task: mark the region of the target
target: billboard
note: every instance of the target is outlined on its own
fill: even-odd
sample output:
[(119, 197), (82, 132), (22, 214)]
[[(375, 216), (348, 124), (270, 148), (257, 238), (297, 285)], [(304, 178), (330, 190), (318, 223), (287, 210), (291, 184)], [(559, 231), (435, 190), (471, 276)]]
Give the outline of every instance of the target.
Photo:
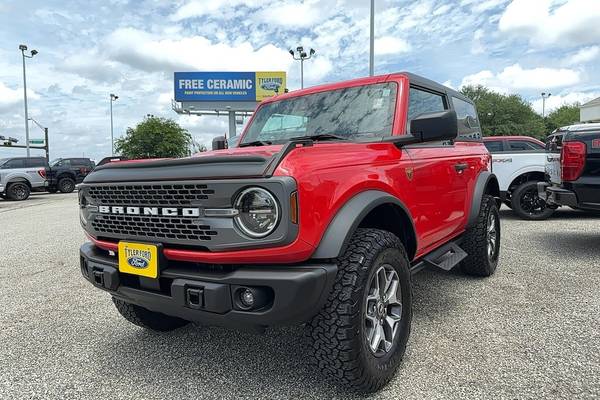
[(232, 102), (241, 101), (246, 102), (250, 101), (259, 102), (278, 93), (282, 94), (286, 86), (286, 72), (174, 72), (174, 95), (175, 101), (182, 102)]

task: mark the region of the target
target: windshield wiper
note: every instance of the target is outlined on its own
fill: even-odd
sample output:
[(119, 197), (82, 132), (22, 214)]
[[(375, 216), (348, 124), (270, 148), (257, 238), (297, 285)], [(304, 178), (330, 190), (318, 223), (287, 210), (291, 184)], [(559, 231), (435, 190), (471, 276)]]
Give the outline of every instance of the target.
[(336, 140), (342, 140), (346, 141), (350, 139), (347, 138), (342, 136), (331, 134), (314, 134), (316, 135), (312, 135), (293, 137), (288, 140), (295, 140), (310, 139), (315, 141)]
[(243, 147), (262, 146), (270, 145), (273, 143), (270, 141), (264, 141), (256, 140), (258, 141), (253, 141), (239, 144), (238, 147)]

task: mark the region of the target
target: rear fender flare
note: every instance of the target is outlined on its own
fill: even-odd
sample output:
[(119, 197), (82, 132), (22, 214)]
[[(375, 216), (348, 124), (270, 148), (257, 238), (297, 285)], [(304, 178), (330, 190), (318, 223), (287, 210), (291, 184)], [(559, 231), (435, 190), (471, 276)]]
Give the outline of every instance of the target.
[[(313, 253), (312, 258), (321, 259), (329, 259), (336, 258), (342, 254), (346, 249), (353, 234), (360, 224), (369, 213), (377, 207), (384, 204), (393, 204), (401, 207), (408, 216), (411, 216), (405, 205), (397, 198), (385, 192), (377, 190), (367, 190), (356, 195), (346, 202), (346, 204), (339, 209), (327, 228), (315, 252)], [(414, 232), (414, 224), (411, 217), (411, 228)]]
[(471, 205), (467, 224), (467, 228), (471, 227), (476, 223), (479, 213), (482, 200), (484, 194), (490, 194), (498, 199), (500, 195), (498, 180), (495, 175), (488, 171), (484, 171), (479, 174), (476, 182)]

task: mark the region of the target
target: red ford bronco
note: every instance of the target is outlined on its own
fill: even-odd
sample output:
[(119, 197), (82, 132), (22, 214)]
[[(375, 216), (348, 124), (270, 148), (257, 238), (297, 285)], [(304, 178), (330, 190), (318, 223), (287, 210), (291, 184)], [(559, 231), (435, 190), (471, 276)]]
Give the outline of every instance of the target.
[(482, 142), (474, 103), (456, 91), (410, 73), (398, 73), (314, 87), (281, 95), (261, 103), (235, 148), (204, 153), (192, 158), (105, 164), (88, 175), (79, 190), (80, 219), (90, 241), (81, 247), (81, 273), (95, 286), (109, 292), (118, 311), (130, 322), (151, 330), (168, 331), (194, 321), (202, 324), (258, 328), (287, 324), (306, 324), (313, 362), (325, 375), (346, 386), (363, 391), (375, 391), (391, 379), (404, 354), (411, 327), (411, 275), (427, 265), (448, 270), (457, 265), (468, 275), (491, 276), (498, 265), (500, 236), (498, 207), (499, 186), (491, 170), (491, 157)]

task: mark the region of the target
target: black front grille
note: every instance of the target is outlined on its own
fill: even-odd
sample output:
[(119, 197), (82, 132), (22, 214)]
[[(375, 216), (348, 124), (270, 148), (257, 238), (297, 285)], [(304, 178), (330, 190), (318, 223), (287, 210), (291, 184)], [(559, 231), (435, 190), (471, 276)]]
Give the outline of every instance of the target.
[(88, 196), (92, 199), (94, 204), (101, 205), (118, 205), (171, 206), (181, 206), (190, 205), (200, 200), (207, 200), (210, 196), (214, 194), (214, 190), (209, 188), (207, 184), (154, 184), (150, 185), (134, 185), (112, 186), (91, 186), (88, 192)]
[(202, 241), (208, 241), (218, 234), (207, 225), (197, 224), (193, 219), (180, 217), (148, 216), (112, 215), (97, 215), (91, 223), (95, 231), (101, 236), (105, 235), (110, 236), (118, 235), (128, 237), (139, 237), (151, 239), (168, 239)]

